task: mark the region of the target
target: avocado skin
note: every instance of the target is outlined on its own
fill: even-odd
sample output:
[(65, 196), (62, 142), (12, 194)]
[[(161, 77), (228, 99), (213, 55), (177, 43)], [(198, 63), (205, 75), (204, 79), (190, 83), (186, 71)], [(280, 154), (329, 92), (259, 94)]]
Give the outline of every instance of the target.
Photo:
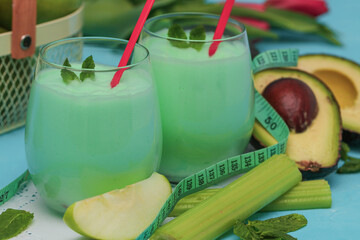
[[(342, 57), (338, 55), (333, 54), (317, 53), (319, 54), (315, 53), (310, 53), (306, 54), (302, 54), (300, 57), (309, 57), (316, 56), (331, 57), (340, 59), (350, 63), (354, 66), (359, 66), (359, 62), (358, 64), (357, 62), (350, 59), (348, 59), (344, 57)], [(299, 70), (303, 71), (304, 70), (298, 69)], [(320, 81), (322, 80), (320, 79), (319, 79)]]
[(311, 170), (305, 171), (301, 170), (299, 171), (303, 174), (302, 175), (303, 180), (311, 180), (316, 179), (323, 178), (327, 176), (332, 173), (338, 169), (338, 160), (335, 165), (331, 167), (327, 168), (320, 168), (319, 171), (315, 172), (309, 171)]

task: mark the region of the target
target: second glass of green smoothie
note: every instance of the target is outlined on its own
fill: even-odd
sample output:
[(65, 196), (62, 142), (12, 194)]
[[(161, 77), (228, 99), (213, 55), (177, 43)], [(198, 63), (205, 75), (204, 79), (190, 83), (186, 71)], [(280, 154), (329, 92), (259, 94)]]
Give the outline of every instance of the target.
[[(177, 182), (191, 174), (225, 159), (242, 153), (247, 145), (251, 136), (254, 122), (254, 91), (252, 78), (250, 54), (245, 26), (234, 20), (229, 20), (221, 40), (212, 40), (218, 21), (220, 16), (200, 13), (177, 13), (163, 15), (150, 19), (146, 22), (139, 41), (150, 50), (151, 62), (159, 97), (163, 134), (163, 149), (160, 172), (168, 177), (170, 181)], [(209, 46), (216, 41), (221, 41), (214, 56), (209, 57)]]

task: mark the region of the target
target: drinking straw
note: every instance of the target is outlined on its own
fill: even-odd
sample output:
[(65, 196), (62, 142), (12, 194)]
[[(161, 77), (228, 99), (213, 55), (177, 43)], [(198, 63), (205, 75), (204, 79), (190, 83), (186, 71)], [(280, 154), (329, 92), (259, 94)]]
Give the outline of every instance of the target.
[[(227, 23), (231, 13), (232, 8), (234, 4), (235, 0), (226, 0), (225, 4), (223, 9), (218, 23), (213, 37), (213, 40), (221, 39), (225, 29)], [(221, 41), (215, 41), (210, 45), (209, 50), (209, 55), (210, 57), (214, 55)]]
[[(145, 22), (150, 12), (155, 0), (147, 0), (142, 11), (134, 29), (127, 44), (118, 66), (118, 67), (122, 67), (126, 66), (133, 50), (136, 43), (141, 32)], [(127, 68), (122, 68), (116, 72), (111, 82), (111, 88), (113, 88), (118, 85), (119, 82), (123, 73)]]

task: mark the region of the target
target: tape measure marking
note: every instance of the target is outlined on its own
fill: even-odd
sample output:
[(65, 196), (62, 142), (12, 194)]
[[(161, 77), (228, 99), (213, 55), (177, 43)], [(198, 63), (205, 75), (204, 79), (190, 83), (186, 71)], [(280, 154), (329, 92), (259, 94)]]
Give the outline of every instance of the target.
[(268, 68), (277, 67), (282, 67), (295, 66), (297, 65), (298, 55), (298, 50), (296, 49), (278, 49), (274, 50), (270, 50), (265, 52), (258, 55), (253, 59), (252, 66), (253, 72), (255, 73)]
[[(287, 141), (289, 134), (289, 130), (286, 124), (265, 99), (255, 89), (255, 119), (279, 142), (272, 146), (226, 159), (219, 162), (185, 178), (177, 184), (173, 192), (169, 197), (150, 226), (135, 239), (138, 240), (147, 240), (161, 224), (173, 209), (176, 203), (182, 198), (190, 194), (204, 189), (216, 183), (226, 179), (234, 175), (246, 172), (260, 164), (275, 154), (285, 153)], [(252, 65), (253, 72), (257, 72), (267, 68), (293, 66), (297, 66), (298, 51), (295, 49), (283, 49), (279, 50), (272, 50), (262, 53), (254, 58)], [(4, 188), (0, 190), (0, 205), (4, 203), (15, 195), (19, 187), (22, 183), (30, 178), (29, 172), (25, 171), (21, 176), (16, 179)]]

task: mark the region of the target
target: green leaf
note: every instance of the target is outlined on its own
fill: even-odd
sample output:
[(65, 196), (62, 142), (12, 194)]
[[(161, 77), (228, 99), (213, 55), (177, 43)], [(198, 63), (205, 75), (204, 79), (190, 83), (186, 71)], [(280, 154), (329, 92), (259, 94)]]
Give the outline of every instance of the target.
[(29, 226), (32, 221), (34, 214), (23, 210), (7, 209), (7, 210), (3, 212), (0, 216), (0, 240), (10, 239), (10, 238), (14, 237), (19, 234), (23, 231)]
[[(186, 40), (188, 39), (186, 34), (183, 28), (178, 24), (173, 24), (168, 30), (168, 37), (177, 39), (181, 39)], [(189, 44), (187, 42), (179, 40), (169, 40), (171, 44), (175, 47), (182, 48), (188, 48), (189, 46)]]
[[(75, 80), (79, 80), (78, 76), (72, 71), (67, 69), (68, 68), (65, 68), (61, 70), (61, 76), (65, 84), (69, 84), (71, 81)], [(66, 58), (63, 64), (63, 66), (67, 67), (71, 67), (71, 63), (70, 65), (68, 58)]]
[(345, 161), (348, 159), (348, 152), (350, 151), (350, 147), (344, 142), (341, 143), (341, 148), (340, 152), (341, 158), (344, 162)]
[[(90, 56), (86, 58), (82, 64), (82, 68), (85, 69), (95, 69), (95, 63), (91, 54)], [(89, 71), (83, 70), (80, 74), (80, 80), (83, 81), (87, 78), (89, 78), (93, 80), (95, 79), (95, 72), (91, 71)]]
[(258, 220), (254, 221), (250, 221), (246, 224), (241, 221), (236, 221), (234, 228), (234, 233), (242, 239), (245, 240), (261, 240), (265, 239), (272, 240), (295, 240), (297, 239), (286, 233), (295, 231), (307, 225), (307, 220), (303, 215), (295, 214), (291, 214), (287, 215), (262, 221)]
[[(293, 31), (304, 33), (315, 34), (320, 36), (326, 39), (330, 42), (334, 44), (340, 44), (335, 35), (328, 27), (317, 22), (315, 18), (299, 13), (282, 9), (267, 7), (265, 11), (263, 12), (248, 8), (234, 6), (231, 13), (232, 15), (237, 16), (253, 18), (265, 21), (269, 23), (272, 27), (276, 27)], [(205, 12), (217, 14), (221, 14), (224, 5), (218, 4), (188, 3), (182, 4), (178, 3), (173, 5), (171, 9), (172, 12)], [(251, 34), (249, 33), (249, 34), (251, 38)]]
[(66, 58), (63, 64), (63, 66), (70, 67), (71, 67), (71, 65), (68, 59), (69, 58)]
[[(190, 40), (205, 40), (206, 38), (206, 34), (205, 29), (203, 25), (198, 25), (198, 26), (192, 29), (190, 33)], [(203, 48), (204, 42), (190, 42), (189, 46), (199, 51)]]
[(255, 27), (244, 24), (246, 28), (246, 30), (250, 40), (254, 39), (265, 38), (269, 39), (273, 39), (275, 40), (279, 38), (279, 36), (275, 33), (270, 31), (266, 31)]
[(292, 11), (277, 8), (267, 7), (264, 15), (260, 13), (257, 17), (270, 23), (271, 26), (274, 26), (292, 30), (295, 31), (307, 33), (315, 33), (319, 28), (319, 24), (316, 19), (304, 14), (299, 13)]
[(350, 173), (355, 173), (360, 172), (360, 159), (348, 156), (348, 152), (350, 152), (350, 147), (344, 142), (342, 142), (341, 145), (341, 152), (340, 150), (341, 159), (346, 162), (337, 170), (337, 173), (341, 174)]
[(322, 37), (326, 39), (331, 43), (335, 45), (341, 46), (342, 45), (340, 41), (338, 40), (336, 36), (328, 27), (324, 25), (320, 25), (319, 28), (319, 30), (317, 34)]
[(91, 55), (85, 59), (82, 64), (82, 68), (87, 69), (94, 69), (95, 67), (95, 63), (93, 59), (92, 55)]
[(269, 229), (261, 232), (260, 237), (261, 235), (261, 239), (269, 239), (274, 240), (272, 239), (285, 240), (298, 240), (285, 232), (280, 231), (275, 229)]
[(144, 4), (143, 3), (147, 1), (145, 0), (127, 0), (130, 2), (134, 5)]
[[(84, 35), (103, 36), (120, 38), (124, 39), (130, 36), (134, 28), (144, 6), (144, 4), (133, 5), (133, 1), (121, 0), (85, 0), (84, 19), (84, 24), (83, 31)], [(156, 0), (153, 5), (151, 13), (151, 17), (153, 12), (159, 9), (165, 9), (177, 0)]]
[(284, 240), (295, 240), (297, 239), (293, 237), (285, 232), (276, 229), (268, 228), (260, 230), (255, 228), (255, 227), (248, 224), (247, 225), (242, 222), (237, 222), (235, 225), (234, 229), (234, 233), (242, 239), (245, 240), (259, 240), (268, 239), (275, 240), (273, 239)]
[(307, 221), (305, 217), (303, 215), (297, 214), (291, 214), (283, 216), (269, 219), (262, 221), (257, 220), (253, 221), (249, 221), (248, 225), (252, 226), (261, 231), (265, 230), (272, 229), (288, 233), (288, 232), (292, 232), (297, 230), (307, 225)]
[(346, 173), (355, 173), (360, 172), (360, 159), (352, 158), (348, 158), (348, 159), (337, 171), (337, 173), (341, 174)]
[(246, 240), (261, 240), (260, 236), (253, 227), (247, 225), (241, 221), (237, 221), (235, 224), (234, 229), (234, 234), (240, 237), (241, 239)]
[[(315, 19), (304, 14), (297, 13), (290, 11), (268, 7), (267, 6), (266, 11), (262, 12), (250, 8), (238, 7), (234, 6), (232, 10), (231, 14), (235, 16), (248, 17), (266, 21), (273, 26), (289, 29), (294, 31), (305, 32), (315, 32), (318, 28), (318, 24)], [(212, 4), (190, 3), (187, 4), (180, 4), (174, 5), (172, 10), (175, 12), (206, 12), (210, 13), (221, 14), (224, 5), (218, 4)]]

